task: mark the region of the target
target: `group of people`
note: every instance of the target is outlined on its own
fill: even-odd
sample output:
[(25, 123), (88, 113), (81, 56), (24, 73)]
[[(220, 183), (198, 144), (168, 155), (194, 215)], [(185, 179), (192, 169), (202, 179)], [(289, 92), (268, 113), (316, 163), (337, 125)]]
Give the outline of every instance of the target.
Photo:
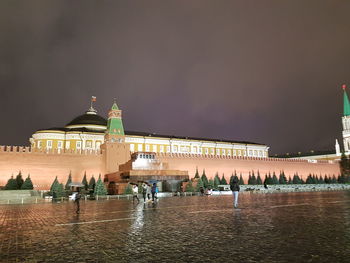
[[(151, 185), (147, 183), (144, 182), (141, 187), (142, 187), (142, 193), (144, 201), (145, 202), (146, 202), (146, 200), (150, 201), (152, 196), (152, 200), (153, 202), (158, 199), (157, 195), (159, 191), (159, 190), (156, 183), (153, 183), (153, 185)], [(138, 186), (137, 184), (134, 184), (132, 189), (133, 193), (133, 201), (134, 203), (135, 199), (139, 202), (140, 201), (138, 195), (139, 191)]]

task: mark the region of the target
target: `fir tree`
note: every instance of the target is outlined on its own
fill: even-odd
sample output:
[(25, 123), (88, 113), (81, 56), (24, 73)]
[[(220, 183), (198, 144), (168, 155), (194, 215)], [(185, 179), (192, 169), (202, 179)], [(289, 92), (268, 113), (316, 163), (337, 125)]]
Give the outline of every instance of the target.
[(203, 170), (203, 173), (201, 177), (204, 187), (205, 188), (207, 188), (209, 183), (209, 182), (205, 173), (205, 170)]
[(194, 188), (191, 180), (186, 184), (185, 191), (186, 192), (194, 192)]
[(217, 174), (214, 178), (214, 182), (213, 183), (214, 189), (218, 189), (218, 187), (220, 184), (220, 180), (218, 175)]
[(72, 179), (71, 172), (70, 172), (66, 183), (65, 186), (65, 190), (70, 190), (71, 186), (69, 185), (72, 183)]
[(267, 182), (265, 182), (269, 185), (273, 184), (273, 182), (270, 172), (269, 173), (267, 177)]
[(239, 183), (240, 185), (244, 185), (244, 181), (242, 175), (243, 174), (240, 174)]
[(334, 174), (332, 178), (332, 182), (333, 184), (337, 183), (337, 180)]
[(97, 195), (107, 195), (107, 191), (103, 182), (102, 183), (101, 175), (100, 175), (95, 185), (94, 192), (95, 197)]
[(223, 173), (221, 180), (220, 181), (221, 185), (227, 185), (228, 184), (225, 178), (224, 174)]
[(284, 172), (285, 171), (281, 171), (281, 172), (279, 176), (279, 184), (287, 184), (287, 180), (285, 175)]
[(204, 186), (203, 182), (201, 178), (199, 178), (197, 182), (196, 189), (197, 192), (199, 192), (201, 188), (204, 188)]
[(288, 184), (292, 184), (292, 180), (290, 176), (289, 176), (288, 180)]
[(16, 189), (21, 189), (22, 185), (23, 185), (24, 181), (22, 177), (21, 171), (19, 171), (19, 173), (16, 177), (16, 182), (17, 186)]
[(312, 174), (309, 174), (306, 180), (306, 184), (313, 184), (314, 182), (313, 183), (313, 179), (311, 175)]
[(89, 186), (88, 181), (87, 183), (86, 172), (85, 170), (84, 176), (82, 180), (82, 184), (84, 185), (84, 190), (87, 191)]
[(95, 188), (96, 181), (93, 175), (92, 176), (90, 179), (88, 187), (90, 190), (94, 190)]
[(16, 179), (12, 178), (14, 177), (12, 175), (11, 178), (10, 178), (5, 186), (5, 190), (16, 190), (17, 188), (17, 183)]
[(263, 184), (262, 180), (260, 176), (260, 174), (258, 171), (257, 181), (257, 185), (262, 185)]
[(196, 167), (196, 172), (194, 178), (200, 178), (198, 171), (198, 167)]
[(248, 185), (252, 185), (252, 178), (250, 173), (249, 171), (248, 181)]
[(279, 182), (275, 173), (274, 171), (273, 173), (272, 180), (274, 185), (275, 185), (279, 184)]
[(254, 171), (252, 173), (251, 179), (251, 183), (252, 185), (256, 185), (257, 184), (257, 180), (255, 176)]
[(52, 186), (52, 191), (53, 201), (57, 201), (60, 198), (65, 196), (64, 186), (63, 184), (58, 182), (57, 177), (56, 178), (56, 184), (54, 180), (54, 182)]
[(22, 185), (21, 189), (24, 190), (33, 190), (33, 184), (31, 180), (30, 175), (27, 176), (29, 177), (27, 177)]
[(213, 179), (209, 179), (208, 184), (208, 188), (213, 189), (214, 185), (214, 183)]
[(56, 189), (57, 185), (58, 183), (59, 185), (57, 177), (57, 175), (53, 182), (50, 188), (49, 194), (52, 195), (53, 195), (54, 189)]
[(130, 184), (128, 184), (126, 188), (124, 190), (124, 194), (128, 195), (126, 194), (132, 194), (132, 188)]

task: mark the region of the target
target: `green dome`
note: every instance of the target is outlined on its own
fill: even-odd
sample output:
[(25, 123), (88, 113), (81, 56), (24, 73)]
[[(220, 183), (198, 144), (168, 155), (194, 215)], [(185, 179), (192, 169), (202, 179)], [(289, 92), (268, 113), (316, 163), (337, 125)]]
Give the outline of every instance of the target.
[(104, 118), (98, 115), (97, 115), (96, 111), (91, 111), (91, 108), (90, 110), (86, 112), (86, 113), (75, 118), (65, 126), (66, 128), (83, 127), (100, 126), (104, 126), (98, 128), (102, 128), (106, 129), (107, 125), (107, 120)]

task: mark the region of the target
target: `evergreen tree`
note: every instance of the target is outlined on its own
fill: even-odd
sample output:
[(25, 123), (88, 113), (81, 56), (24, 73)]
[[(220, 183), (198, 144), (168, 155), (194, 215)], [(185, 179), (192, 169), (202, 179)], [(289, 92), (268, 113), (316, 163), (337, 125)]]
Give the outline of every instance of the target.
[(287, 184), (287, 179), (284, 173), (284, 171), (281, 171), (280, 175), (279, 176), (279, 184)]
[(218, 175), (217, 174), (214, 178), (214, 182), (213, 183), (214, 189), (216, 189), (217, 191), (219, 184), (220, 186), (220, 180)]
[(196, 188), (196, 192), (199, 192), (201, 188), (204, 188), (204, 186), (203, 182), (201, 178), (199, 178), (197, 182)]
[(29, 177), (27, 177), (22, 185), (21, 189), (24, 190), (33, 190), (33, 184), (31, 180), (30, 175), (27, 176)]
[(274, 185), (275, 185), (279, 184), (279, 182), (275, 173), (274, 171), (273, 173), (272, 180)]
[(200, 178), (198, 171), (198, 167), (196, 167), (196, 172), (194, 178)]
[(338, 176), (337, 182), (341, 184), (344, 184), (345, 182), (345, 175), (343, 174), (339, 175)]
[(320, 176), (319, 181), (320, 184), (324, 184), (325, 182), (322, 176)]
[(288, 180), (288, 184), (292, 184), (292, 180), (290, 176), (289, 176)]
[(22, 185), (23, 185), (24, 181), (22, 177), (21, 171), (19, 171), (19, 173), (16, 177), (16, 182), (17, 186), (16, 189), (21, 189)]
[(330, 182), (327, 175), (325, 175), (324, 182), (325, 184), (329, 184)]
[(300, 178), (299, 178), (298, 174), (294, 174), (292, 182), (294, 183), (292, 184), (300, 184), (301, 182)]
[(220, 182), (221, 185), (227, 185), (228, 184), (225, 178), (224, 174), (223, 174), (221, 179)]
[(65, 186), (65, 190), (70, 190), (71, 186), (69, 185), (72, 183), (72, 179), (71, 172), (70, 172), (66, 183)]
[(52, 195), (53, 195), (54, 189), (56, 189), (58, 184), (60, 184), (58, 182), (57, 175), (53, 182), (50, 188), (49, 194)]
[(258, 171), (257, 181), (256, 179), (257, 185), (262, 185), (263, 183), (259, 173)]
[(128, 184), (126, 188), (124, 190), (124, 194), (128, 195), (126, 194), (132, 194), (132, 188), (130, 184)]
[(252, 185), (252, 178), (250, 173), (249, 171), (248, 181), (248, 185)]
[(105, 186), (101, 178), (101, 175), (100, 175), (95, 185), (94, 192), (95, 197), (97, 195), (107, 195), (107, 191)]
[(96, 181), (93, 175), (92, 176), (90, 179), (88, 187), (90, 190), (94, 190), (95, 188)]
[(12, 175), (11, 178), (10, 178), (5, 186), (5, 190), (16, 190), (17, 188), (17, 183), (16, 179), (12, 178), (14, 177)]
[(87, 181), (86, 175), (86, 171), (85, 170), (84, 176), (82, 180), (82, 184), (84, 185), (84, 190), (87, 191), (89, 187), (89, 185)]
[(240, 185), (244, 185), (244, 181), (242, 175), (243, 174), (240, 174), (239, 183)]
[(273, 180), (271, 176), (270, 171), (267, 178), (267, 182), (265, 182), (269, 185), (272, 185), (273, 184)]
[(306, 184), (313, 184), (313, 180), (311, 174), (309, 174), (306, 180)]
[(208, 188), (213, 189), (214, 187), (214, 180), (213, 179), (209, 179), (208, 184)]
[(186, 184), (185, 191), (186, 192), (194, 192), (194, 188), (191, 180)]
[(208, 186), (209, 182), (207, 177), (205, 173), (205, 170), (203, 170), (203, 173), (201, 177), (204, 187), (204, 188), (208, 188)]
[(333, 184), (337, 183), (337, 180), (334, 174), (332, 178), (332, 182)]
[(251, 181), (252, 186), (253, 185), (257, 185), (257, 180), (254, 174), (254, 171), (252, 174)]
[[(56, 178), (52, 186), (52, 193), (53, 201), (58, 201), (58, 199), (65, 196), (64, 186), (63, 184), (58, 182), (57, 177)], [(55, 182), (56, 180), (56, 184)]]

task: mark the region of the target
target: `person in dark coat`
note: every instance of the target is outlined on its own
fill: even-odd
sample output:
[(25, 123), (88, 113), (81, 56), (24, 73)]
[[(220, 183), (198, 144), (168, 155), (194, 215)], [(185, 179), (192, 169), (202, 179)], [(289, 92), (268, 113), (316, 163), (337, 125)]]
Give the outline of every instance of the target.
[(78, 190), (78, 191), (75, 195), (75, 201), (74, 199), (76, 206), (76, 213), (79, 214), (80, 212), (80, 203), (81, 195), (79, 189)]
[(240, 189), (240, 187), (238, 181), (236, 177), (234, 177), (232, 181), (230, 183), (230, 188), (233, 193), (234, 199), (234, 208), (237, 208), (238, 206), (238, 197)]
[(156, 184), (156, 183), (153, 183), (151, 190), (152, 198), (153, 203), (155, 200), (155, 199), (159, 199), (157, 197), (158, 190), (158, 188)]

